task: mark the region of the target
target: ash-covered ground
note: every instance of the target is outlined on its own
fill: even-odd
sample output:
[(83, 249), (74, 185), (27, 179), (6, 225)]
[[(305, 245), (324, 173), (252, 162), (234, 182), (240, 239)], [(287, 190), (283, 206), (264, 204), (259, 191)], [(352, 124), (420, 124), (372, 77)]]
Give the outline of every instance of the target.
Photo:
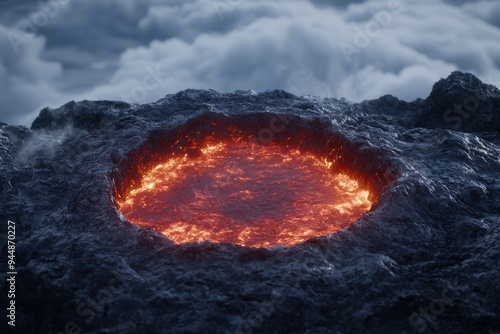
[[(212, 91), (187, 90), (153, 103), (139, 106), (107, 101), (69, 103), (58, 109), (44, 109), (29, 129), (0, 123), (0, 180), (2, 272), (7, 273), (7, 221), (15, 222), (16, 238), (16, 328), (10, 327), (5, 314), (9, 285), (2, 279), (2, 332), (39, 333), (500, 333), (500, 91), (468, 74), (457, 72), (435, 84), (429, 98), (408, 103), (389, 96), (355, 105), (343, 100), (297, 97), (283, 91), (219, 93)], [(349, 227), (337, 233), (315, 238), (297, 246), (259, 249), (207, 242), (177, 245), (161, 234), (130, 224), (117, 209), (115, 199), (125, 180), (137, 180), (136, 160), (149, 158), (140, 152), (162, 152), (157, 136), (191, 123), (209, 127), (211, 118), (247, 123), (249, 131), (270, 130), (269, 118), (284, 115), (295, 118), (313, 137), (332, 136), (342, 145), (345, 166), (359, 171), (379, 192), (379, 199), (370, 211)], [(293, 135), (294, 127), (284, 130)]]

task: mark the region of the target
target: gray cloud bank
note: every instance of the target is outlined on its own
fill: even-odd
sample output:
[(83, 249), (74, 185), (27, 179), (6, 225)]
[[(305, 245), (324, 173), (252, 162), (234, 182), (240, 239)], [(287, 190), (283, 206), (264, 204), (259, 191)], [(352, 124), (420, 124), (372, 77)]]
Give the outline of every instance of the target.
[(278, 1), (248, 0), (136, 0), (63, 0), (15, 1), (7, 0), (0, 3), (0, 121), (16, 124), (30, 124), (43, 106), (57, 107), (69, 100), (96, 99), (121, 100), (134, 103), (151, 102), (171, 93), (188, 88), (214, 89), (225, 92), (241, 89), (265, 90), (279, 88), (300, 95), (343, 97), (355, 101), (392, 94), (406, 101), (426, 97), (435, 81), (455, 70), (472, 72), (488, 83), (500, 84), (500, 3), (496, 1), (407, 0), (367, 1), (284, 0)]

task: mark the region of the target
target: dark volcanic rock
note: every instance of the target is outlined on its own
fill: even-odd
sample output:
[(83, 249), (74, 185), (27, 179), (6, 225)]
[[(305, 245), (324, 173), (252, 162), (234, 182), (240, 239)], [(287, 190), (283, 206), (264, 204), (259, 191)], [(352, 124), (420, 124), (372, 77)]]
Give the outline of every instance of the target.
[(422, 107), (423, 111), (417, 121), (415, 126), (430, 128), (443, 128), (456, 130), (465, 132), (500, 131), (500, 93), (498, 89), (491, 85), (484, 84), (477, 78), (471, 74), (459, 72), (454, 72), (447, 79), (443, 79), (435, 84), (430, 95), (425, 101)]
[[(500, 92), (469, 74), (456, 73), (436, 84), (429, 98), (408, 103), (389, 96), (358, 104), (332, 99), (301, 98), (280, 90), (260, 93), (238, 91), (228, 95), (212, 91), (187, 90), (147, 105), (133, 106), (120, 102), (71, 102), (58, 109), (44, 109), (30, 129), (0, 124), (0, 220), (16, 222), (16, 317), (16, 332), (23, 333), (430, 333), (498, 333), (500, 329), (500, 158), (499, 138)], [(257, 249), (207, 242), (178, 245), (157, 232), (130, 224), (116, 208), (115, 197), (124, 191), (125, 180), (139, 182), (138, 167), (160, 157), (174, 131), (211, 130), (211, 120), (244, 125), (250, 134), (269, 127), (270, 118), (284, 115), (294, 120), (272, 140), (281, 141), (284, 134), (308, 133), (305, 149), (319, 149), (313, 144), (327, 138), (322, 145), (334, 145), (345, 168), (354, 168), (380, 196), (375, 206), (350, 227), (335, 234), (314, 238), (298, 246)], [(7, 286), (3, 279), (1, 299), (6, 302)], [(3, 227), (1, 248), (8, 249)], [(5, 256), (1, 271), (7, 272)], [(4, 316), (1, 327), (7, 328)]]

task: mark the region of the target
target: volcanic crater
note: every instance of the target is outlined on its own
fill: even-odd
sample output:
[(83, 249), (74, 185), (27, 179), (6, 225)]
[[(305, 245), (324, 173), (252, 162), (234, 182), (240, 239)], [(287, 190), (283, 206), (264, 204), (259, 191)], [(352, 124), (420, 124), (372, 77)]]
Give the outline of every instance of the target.
[(339, 133), (333, 132), (319, 118), (305, 119), (296, 115), (260, 113), (233, 117), (214, 113), (205, 113), (172, 130), (152, 130), (143, 146), (128, 155), (128, 163), (116, 179), (117, 189), (115, 195), (119, 210), (133, 223), (143, 227), (150, 227), (178, 243), (205, 241), (223, 242), (253, 247), (290, 246), (314, 237), (333, 233), (347, 226), (369, 210), (388, 180), (383, 178), (386, 172), (376, 153), (367, 151), (360, 153), (356, 151), (356, 146)]
[[(186, 90), (142, 106), (110, 101), (70, 102), (57, 109), (44, 108), (30, 128), (0, 123), (0, 220), (16, 225), (16, 330), (25, 333), (318, 333), (496, 333), (500, 327), (500, 112), (500, 91), (467, 73), (456, 72), (435, 84), (428, 98), (407, 103), (389, 95), (359, 104), (331, 98), (299, 97), (280, 90), (262, 92), (240, 91), (224, 94), (215, 91)], [(474, 99), (474, 110), (458, 123), (448, 115), (447, 109)], [(7, 238), (1, 238), (1, 249), (7, 249)], [(1, 294), (6, 297), (7, 287), (4, 279)]]

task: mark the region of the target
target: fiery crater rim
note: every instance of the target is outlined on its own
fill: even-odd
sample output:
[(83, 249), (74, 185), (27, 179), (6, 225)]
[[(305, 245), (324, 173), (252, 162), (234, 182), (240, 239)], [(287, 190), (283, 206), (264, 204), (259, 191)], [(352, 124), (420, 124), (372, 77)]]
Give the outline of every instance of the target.
[[(114, 176), (117, 207), (130, 223), (143, 227), (150, 227), (179, 244), (206, 241), (252, 247), (292, 246), (313, 238), (334, 233), (358, 220), (375, 203), (386, 180), (380, 178), (381, 172), (371, 174), (356, 169), (353, 163), (359, 160), (352, 151), (345, 150), (356, 146), (343, 145), (340, 134), (318, 131), (318, 123), (305, 122), (296, 116), (260, 114), (257, 120), (240, 117), (233, 119), (224, 115), (214, 114), (198, 117), (172, 130), (158, 130), (151, 132), (146, 142), (130, 154), (122, 172)], [(271, 126), (265, 127), (266, 120)]]

